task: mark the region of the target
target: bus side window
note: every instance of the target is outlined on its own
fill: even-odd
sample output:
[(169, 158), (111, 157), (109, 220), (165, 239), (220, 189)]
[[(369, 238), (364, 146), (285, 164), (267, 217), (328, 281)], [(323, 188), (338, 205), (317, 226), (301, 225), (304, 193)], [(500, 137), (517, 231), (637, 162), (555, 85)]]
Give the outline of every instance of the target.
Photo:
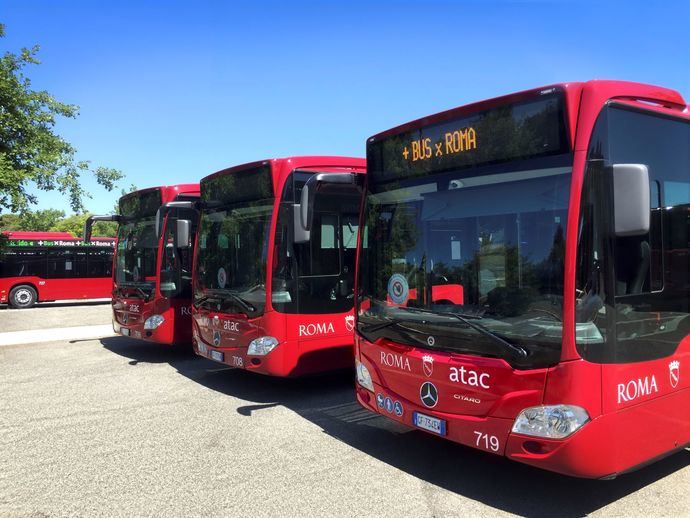
[(616, 345), (615, 360), (619, 362), (642, 361), (671, 355), (688, 330), (688, 318), (690, 314), (690, 263), (687, 215), (690, 205), (690, 122), (626, 108), (610, 107), (608, 111), (609, 123), (609, 164), (643, 164), (647, 166), (650, 178), (650, 232), (644, 236), (614, 237), (614, 255), (616, 322)]
[(74, 254), (72, 251), (54, 250), (47, 250), (48, 258), (48, 267), (47, 278), (66, 278), (74, 276)]

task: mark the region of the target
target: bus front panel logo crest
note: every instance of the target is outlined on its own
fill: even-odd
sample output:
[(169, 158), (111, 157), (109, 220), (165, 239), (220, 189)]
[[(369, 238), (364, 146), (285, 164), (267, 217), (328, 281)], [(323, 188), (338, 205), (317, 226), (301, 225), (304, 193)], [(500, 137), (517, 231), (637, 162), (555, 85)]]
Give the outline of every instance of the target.
[(679, 382), (679, 368), (680, 364), (679, 361), (673, 361), (669, 363), (669, 369), (670, 383), (672, 388), (676, 388)]
[(433, 372), (433, 357), (429, 355), (425, 355), (422, 359), (423, 365), (423, 370), (424, 374), (428, 377), (432, 377), (431, 376)]
[(421, 385), (420, 390), (420, 400), (426, 407), (431, 408), (435, 407), (438, 402), (438, 393), (437, 389), (433, 383), (429, 382), (426, 382)]
[(216, 330), (213, 334), (213, 342), (216, 347), (217, 347), (220, 345), (221, 341), (221, 336), (220, 332)]
[(350, 332), (354, 331), (354, 315), (347, 315), (345, 318), (345, 325), (348, 332)]

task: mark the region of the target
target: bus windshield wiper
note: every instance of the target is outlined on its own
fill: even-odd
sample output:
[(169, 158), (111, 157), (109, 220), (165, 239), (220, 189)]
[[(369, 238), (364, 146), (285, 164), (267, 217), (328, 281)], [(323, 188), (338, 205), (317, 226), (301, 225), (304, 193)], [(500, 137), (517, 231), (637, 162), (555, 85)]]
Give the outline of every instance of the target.
[(245, 312), (253, 313), (257, 311), (255, 307), (236, 293), (230, 290), (222, 289), (211, 289), (206, 291), (212, 296), (221, 297), (228, 297), (238, 304)]
[(466, 316), (461, 313), (449, 312), (442, 312), (440, 313), (425, 309), (405, 307), (404, 310), (409, 311), (442, 316), (447, 315), (454, 317), (475, 330), (499, 343), (521, 358), (526, 358), (528, 355), (528, 351), (524, 348), (518, 345), (512, 343), (506, 340), (499, 335), (491, 331), (484, 326), (475, 322), (472, 322), (471, 319), (477, 319), (481, 318), (474, 315), (468, 315)]
[(150, 292), (147, 293), (146, 291), (139, 286), (124, 284), (123, 283), (120, 287), (120, 291), (123, 291), (132, 290), (139, 294), (140, 298), (147, 302), (150, 296)]

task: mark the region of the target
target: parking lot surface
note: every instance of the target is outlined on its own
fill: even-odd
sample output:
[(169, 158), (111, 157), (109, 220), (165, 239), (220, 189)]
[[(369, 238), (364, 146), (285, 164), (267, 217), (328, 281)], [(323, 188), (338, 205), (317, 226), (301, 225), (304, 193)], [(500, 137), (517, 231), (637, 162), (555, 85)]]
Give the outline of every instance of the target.
[[(536, 516), (684, 516), (690, 513), (690, 452), (684, 451), (637, 472), (611, 481), (587, 481), (551, 474), (401, 427), (361, 410), (354, 400), (351, 372), (299, 380), (281, 380), (231, 370), (185, 351), (120, 337), (99, 338), (0, 346), (0, 516), (230, 516), (491, 516), (509, 514)], [(57, 320), (62, 308), (36, 308), (36, 324)], [(109, 323), (109, 306), (101, 306), (104, 320), (89, 325)]]

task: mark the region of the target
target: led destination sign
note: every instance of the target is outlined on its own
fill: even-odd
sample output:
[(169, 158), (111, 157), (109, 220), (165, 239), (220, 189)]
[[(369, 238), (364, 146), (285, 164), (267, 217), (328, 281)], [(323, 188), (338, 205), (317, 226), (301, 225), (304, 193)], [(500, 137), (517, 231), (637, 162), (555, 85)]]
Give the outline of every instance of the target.
[(114, 248), (114, 240), (110, 241), (102, 241), (94, 239), (87, 243), (80, 240), (38, 240), (16, 239), (10, 239), (5, 244), (10, 247), (90, 247), (105, 247)]
[(565, 153), (569, 151), (563, 105), (563, 95), (558, 91), (552, 90), (534, 100), (507, 105), (422, 127), (378, 140), (369, 143), (367, 153), (369, 182), (384, 182), (442, 171)]

